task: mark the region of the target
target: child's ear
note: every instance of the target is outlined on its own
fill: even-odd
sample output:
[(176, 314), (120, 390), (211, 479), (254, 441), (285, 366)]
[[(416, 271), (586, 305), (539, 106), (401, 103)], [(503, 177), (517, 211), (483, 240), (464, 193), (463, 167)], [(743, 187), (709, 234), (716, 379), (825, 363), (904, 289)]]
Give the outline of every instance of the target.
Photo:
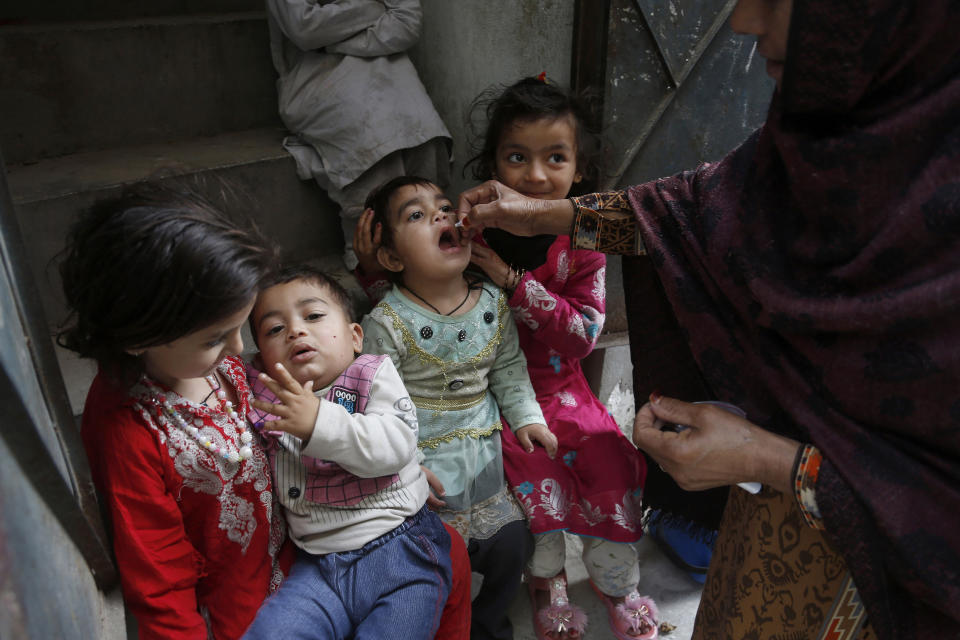
[(401, 272), (404, 267), (403, 263), (393, 251), (381, 245), (377, 251), (377, 259), (381, 266), (387, 270), (393, 272)]
[(576, 172), (573, 181), (575, 183), (580, 183), (582, 180), (582, 175), (580, 172)]
[(357, 323), (351, 323), (350, 327), (351, 331), (351, 341), (352, 339), (354, 353), (358, 354), (362, 352), (363, 342), (363, 330), (361, 325)]

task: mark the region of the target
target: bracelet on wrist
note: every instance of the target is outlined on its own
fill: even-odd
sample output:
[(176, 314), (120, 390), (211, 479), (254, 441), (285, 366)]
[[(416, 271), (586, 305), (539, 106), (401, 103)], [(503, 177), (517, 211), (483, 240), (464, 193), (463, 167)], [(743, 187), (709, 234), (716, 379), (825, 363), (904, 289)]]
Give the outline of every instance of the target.
[(527, 270), (521, 268), (517, 269), (512, 266), (509, 269), (503, 289), (512, 295), (516, 288), (522, 281)]

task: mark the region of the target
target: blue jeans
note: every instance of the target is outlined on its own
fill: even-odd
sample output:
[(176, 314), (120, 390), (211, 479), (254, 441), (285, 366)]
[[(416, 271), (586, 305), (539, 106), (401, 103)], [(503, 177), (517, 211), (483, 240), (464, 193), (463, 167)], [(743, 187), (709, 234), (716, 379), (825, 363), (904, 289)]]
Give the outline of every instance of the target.
[(286, 640), (340, 639), (345, 638), (380, 640), (384, 638), (422, 639), (428, 640), (434, 637), (451, 586), (450, 539), (440, 520), (434, 513), (424, 507), (398, 527), (368, 543), (358, 550), (316, 556), (300, 551), (289, 575), (275, 594), (265, 601), (243, 638), (249, 640), (282, 638)]

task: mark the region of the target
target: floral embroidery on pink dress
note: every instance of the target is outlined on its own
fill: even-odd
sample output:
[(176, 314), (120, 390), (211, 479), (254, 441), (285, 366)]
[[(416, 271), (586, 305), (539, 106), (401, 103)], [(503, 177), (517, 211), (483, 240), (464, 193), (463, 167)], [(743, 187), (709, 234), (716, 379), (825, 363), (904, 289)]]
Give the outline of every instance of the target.
[(529, 455), (505, 429), (502, 437), (507, 480), (527, 515), (533, 534), (559, 530), (620, 542), (633, 542), (641, 538), (641, 501), (646, 469), (643, 457), (623, 435), (605, 406), (592, 394), (579, 364), (593, 349), (605, 321), (605, 256), (596, 252), (571, 249), (569, 237), (560, 235), (549, 250), (546, 263), (526, 274), (510, 300), (532, 383), (549, 427), (559, 440), (559, 450), (552, 461), (539, 446)]

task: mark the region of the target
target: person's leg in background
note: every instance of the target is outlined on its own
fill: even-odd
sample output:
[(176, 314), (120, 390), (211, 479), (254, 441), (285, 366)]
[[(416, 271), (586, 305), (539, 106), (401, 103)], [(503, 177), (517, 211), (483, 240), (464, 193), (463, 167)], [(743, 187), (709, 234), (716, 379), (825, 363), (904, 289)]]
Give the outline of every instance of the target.
[(491, 538), (482, 540), (471, 539), (467, 547), (473, 571), (482, 574), (484, 580), (472, 606), (471, 640), (510, 640), (513, 636), (513, 628), (508, 616), (508, 611), (520, 585), (522, 573), (532, 550), (533, 542), (525, 521), (519, 520), (508, 523)]
[(535, 548), (528, 567), (530, 575), (539, 578), (551, 578), (563, 571), (566, 554), (566, 548), (564, 534), (561, 530), (534, 535)]
[(632, 544), (607, 541), (602, 539), (583, 537), (583, 549), (582, 558), (593, 587), (605, 606), (611, 628), (617, 637), (628, 637), (651, 638), (657, 636), (658, 614), (656, 606), (652, 599), (637, 592), (639, 577), (638, 553)]
[(535, 548), (527, 570), (534, 629), (539, 637), (568, 638), (579, 638), (583, 636), (587, 625), (587, 617), (582, 608), (570, 602), (567, 592), (567, 584), (564, 566), (566, 555), (565, 535), (563, 531), (553, 531), (534, 535)]
[(368, 194), (375, 188), (392, 178), (404, 175), (416, 175), (430, 180), (442, 188), (448, 184), (450, 172), (448, 146), (443, 138), (435, 138), (419, 146), (390, 153), (364, 172), (361, 176), (341, 189), (337, 188), (318, 178), (318, 184), (326, 190), (328, 195), (340, 208), (341, 227), (344, 240), (344, 262), (348, 270), (353, 270), (357, 265), (357, 259), (352, 247), (354, 232)]

